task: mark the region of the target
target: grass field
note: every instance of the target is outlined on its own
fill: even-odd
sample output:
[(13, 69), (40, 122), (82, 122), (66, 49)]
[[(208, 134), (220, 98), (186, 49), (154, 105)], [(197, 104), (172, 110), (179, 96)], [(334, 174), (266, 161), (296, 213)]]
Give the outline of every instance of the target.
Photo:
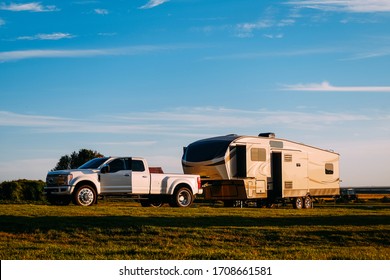
[(165, 207), (159, 208), (143, 208), (132, 202), (112, 202), (99, 202), (98, 206), (88, 207), (66, 206), (54, 206), (31, 204), (0, 204), (0, 260), (41, 260), (70, 259), (74, 260), (155, 259), (165, 260), (212, 259), (223, 260), (227, 259), (240, 260), (262, 259), (309, 260), (343, 259), (364, 260), (390, 260), (390, 207), (389, 203), (335, 205), (331, 203), (307, 210), (295, 210), (290, 207), (271, 209), (214, 207), (206, 205), (200, 205), (187, 209)]

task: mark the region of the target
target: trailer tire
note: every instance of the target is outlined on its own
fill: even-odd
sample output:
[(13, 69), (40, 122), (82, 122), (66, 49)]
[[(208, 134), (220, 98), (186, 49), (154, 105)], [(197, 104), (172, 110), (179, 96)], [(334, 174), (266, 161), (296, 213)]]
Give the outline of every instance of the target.
[(176, 189), (171, 199), (170, 203), (169, 203), (171, 207), (188, 207), (192, 205), (194, 198), (193, 194), (192, 194), (191, 190), (186, 187), (180, 187)]
[(303, 206), (304, 202), (302, 197), (298, 197), (294, 199), (293, 202), (293, 207), (294, 209), (298, 209), (298, 210), (303, 208)]
[(303, 205), (305, 209), (309, 209), (314, 207), (312, 207), (313, 202), (310, 196), (306, 196), (304, 199), (304, 201)]
[(158, 208), (163, 206), (164, 202), (161, 200), (155, 200), (157, 199), (149, 200), (150, 199), (142, 201), (141, 202), (141, 206), (144, 207), (151, 207)]
[(84, 184), (77, 188), (74, 193), (73, 200), (74, 204), (81, 206), (91, 206), (96, 203), (97, 199), (97, 195), (95, 189), (91, 186), (87, 184)]

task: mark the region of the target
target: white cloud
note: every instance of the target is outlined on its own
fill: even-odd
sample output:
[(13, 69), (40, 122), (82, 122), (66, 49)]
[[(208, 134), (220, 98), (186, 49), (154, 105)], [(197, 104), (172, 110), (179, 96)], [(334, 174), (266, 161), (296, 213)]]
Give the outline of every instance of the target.
[(25, 11), (32, 12), (47, 12), (58, 11), (59, 9), (55, 6), (54, 5), (48, 6), (44, 6), (39, 2), (30, 2), (32, 3), (28, 3), (20, 4), (12, 3), (8, 5), (4, 3), (0, 3), (0, 10), (3, 10), (17, 12), (21, 12)]
[(278, 34), (266, 34), (262, 35), (266, 38), (271, 39), (280, 39), (284, 37), (284, 34), (280, 33)]
[(16, 51), (0, 52), (0, 61), (8, 61), (28, 59), (35, 58), (49, 58), (72, 57), (86, 57), (106, 55), (112, 54), (112, 51), (107, 50), (91, 49), (85, 50), (28, 50)]
[(4, 20), (0, 18), (0, 27), (3, 25), (5, 25), (5, 21)]
[(390, 1), (386, 0), (299, 0), (295, 1), (290, 1), (286, 3), (299, 7), (304, 8), (316, 9), (328, 11), (336, 11), (356, 13), (367, 13), (386, 12), (390, 12)]
[(150, 9), (158, 6), (163, 4), (167, 2), (169, 2), (169, 0), (149, 0), (146, 4), (138, 8), (141, 9)]
[(109, 14), (109, 11), (106, 9), (94, 9), (94, 11), (96, 14), (105, 15)]
[(114, 146), (149, 146), (157, 144), (157, 141), (126, 141), (124, 142), (101, 142), (93, 143), (97, 145)]
[(284, 86), (283, 90), (294, 91), (313, 91), (334, 92), (389, 92), (390, 94), (390, 86), (334, 86), (329, 83), (330, 82), (325, 81), (321, 83), (300, 84), (288, 85)]
[(244, 38), (249, 37), (253, 37), (253, 32), (257, 30), (261, 30), (270, 28), (274, 27), (278, 27), (279, 28), (293, 25), (296, 21), (293, 19), (271, 20), (273, 19), (263, 19), (258, 21), (250, 23), (241, 23), (236, 25), (236, 33), (237, 37)]
[(374, 50), (362, 53), (359, 53), (355, 55), (348, 58), (343, 59), (344, 61), (353, 60), (359, 60), (366, 59), (377, 58), (381, 57), (388, 56), (390, 55), (390, 48), (384, 48), (382, 49)]
[(197, 46), (185, 45), (141, 45), (137, 46), (133, 46), (121, 48), (105, 49), (89, 49), (67, 50), (44, 49), (42, 50), (30, 50), (12, 51), (0, 52), (0, 62), (20, 60), (35, 58), (63, 58), (86, 57), (106, 56), (123, 55), (136, 55), (159, 51), (164, 51), (195, 47)]
[(288, 16), (284, 15), (281, 17), (278, 10), (271, 7), (267, 7), (259, 19), (255, 21), (236, 24), (235, 27), (236, 36), (242, 38), (249, 37), (253, 37), (255, 32), (268, 29), (275, 29), (274, 32), (280, 33), (281, 29), (295, 24), (297, 18), (296, 13), (290, 13)]
[(37, 34), (33, 36), (21, 36), (16, 39), (18, 40), (54, 40), (67, 39), (74, 38), (75, 36), (71, 34), (67, 33), (53, 33), (49, 34)]
[[(51, 116), (29, 115), (4, 111), (0, 111), (0, 126), (7, 127), (16, 127), (27, 128), (36, 133), (92, 133), (146, 135), (168, 135), (181, 136), (213, 134), (224, 131), (229, 131), (238, 129), (251, 130), (260, 124), (267, 127), (284, 127), (285, 129), (314, 130), (324, 129), (325, 126), (331, 126), (347, 122), (376, 121), (389, 121), (389, 114), (381, 113), (371, 116), (365, 114), (341, 112), (340, 113), (328, 112), (277, 111), (263, 110), (253, 111), (211, 107), (207, 108), (179, 108), (170, 111), (150, 112), (139, 112), (123, 115), (113, 115), (108, 117), (96, 116), (90, 119), (78, 119), (60, 118)], [(96, 119), (107, 119), (107, 122), (97, 122)]]
[[(322, 54), (337, 53), (341, 52), (341, 49), (333, 48), (327, 48), (323, 48), (303, 49), (298, 49), (294, 50), (294, 49), (284, 51), (264, 52), (256, 52), (238, 53), (230, 54), (205, 57), (204, 60), (210, 60), (233, 59), (250, 59), (276, 57), (287, 57), (306, 56)], [(282, 33), (281, 36), (285, 36)], [(267, 35), (262, 35), (265, 36)]]
[(100, 36), (105, 36), (110, 37), (111, 36), (115, 36), (118, 34), (115, 32), (101, 32), (97, 34)]

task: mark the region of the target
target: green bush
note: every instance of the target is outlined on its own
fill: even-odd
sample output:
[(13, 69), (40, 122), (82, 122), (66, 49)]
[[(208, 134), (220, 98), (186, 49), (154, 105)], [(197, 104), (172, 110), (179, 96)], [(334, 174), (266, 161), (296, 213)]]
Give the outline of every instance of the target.
[(43, 189), (45, 185), (45, 182), (38, 180), (28, 180), (22, 179), (24, 180), (8, 181), (2, 182), (0, 185), (0, 199), (2, 200), (18, 202), (23, 201), (44, 201), (45, 199), (43, 193)]

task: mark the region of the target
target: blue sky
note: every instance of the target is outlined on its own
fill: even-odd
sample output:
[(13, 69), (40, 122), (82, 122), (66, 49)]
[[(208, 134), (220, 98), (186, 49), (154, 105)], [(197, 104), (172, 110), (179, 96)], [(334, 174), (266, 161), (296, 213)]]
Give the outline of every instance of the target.
[(182, 172), (180, 160), (183, 146), (202, 138), (232, 133), (250, 135), (271, 131), (280, 137), (336, 151), (341, 155), (341, 177), (343, 186), (390, 185), (389, 150), (390, 137), (390, 0), (296, 0), (274, 1), (244, 0), (211, 0), (45, 1), (0, 1), (0, 181), (23, 178), (44, 179), (48, 170), (54, 167), (60, 157), (83, 148), (96, 150), (105, 155), (122, 155), (143, 156), (153, 165), (162, 166), (166, 172)]

